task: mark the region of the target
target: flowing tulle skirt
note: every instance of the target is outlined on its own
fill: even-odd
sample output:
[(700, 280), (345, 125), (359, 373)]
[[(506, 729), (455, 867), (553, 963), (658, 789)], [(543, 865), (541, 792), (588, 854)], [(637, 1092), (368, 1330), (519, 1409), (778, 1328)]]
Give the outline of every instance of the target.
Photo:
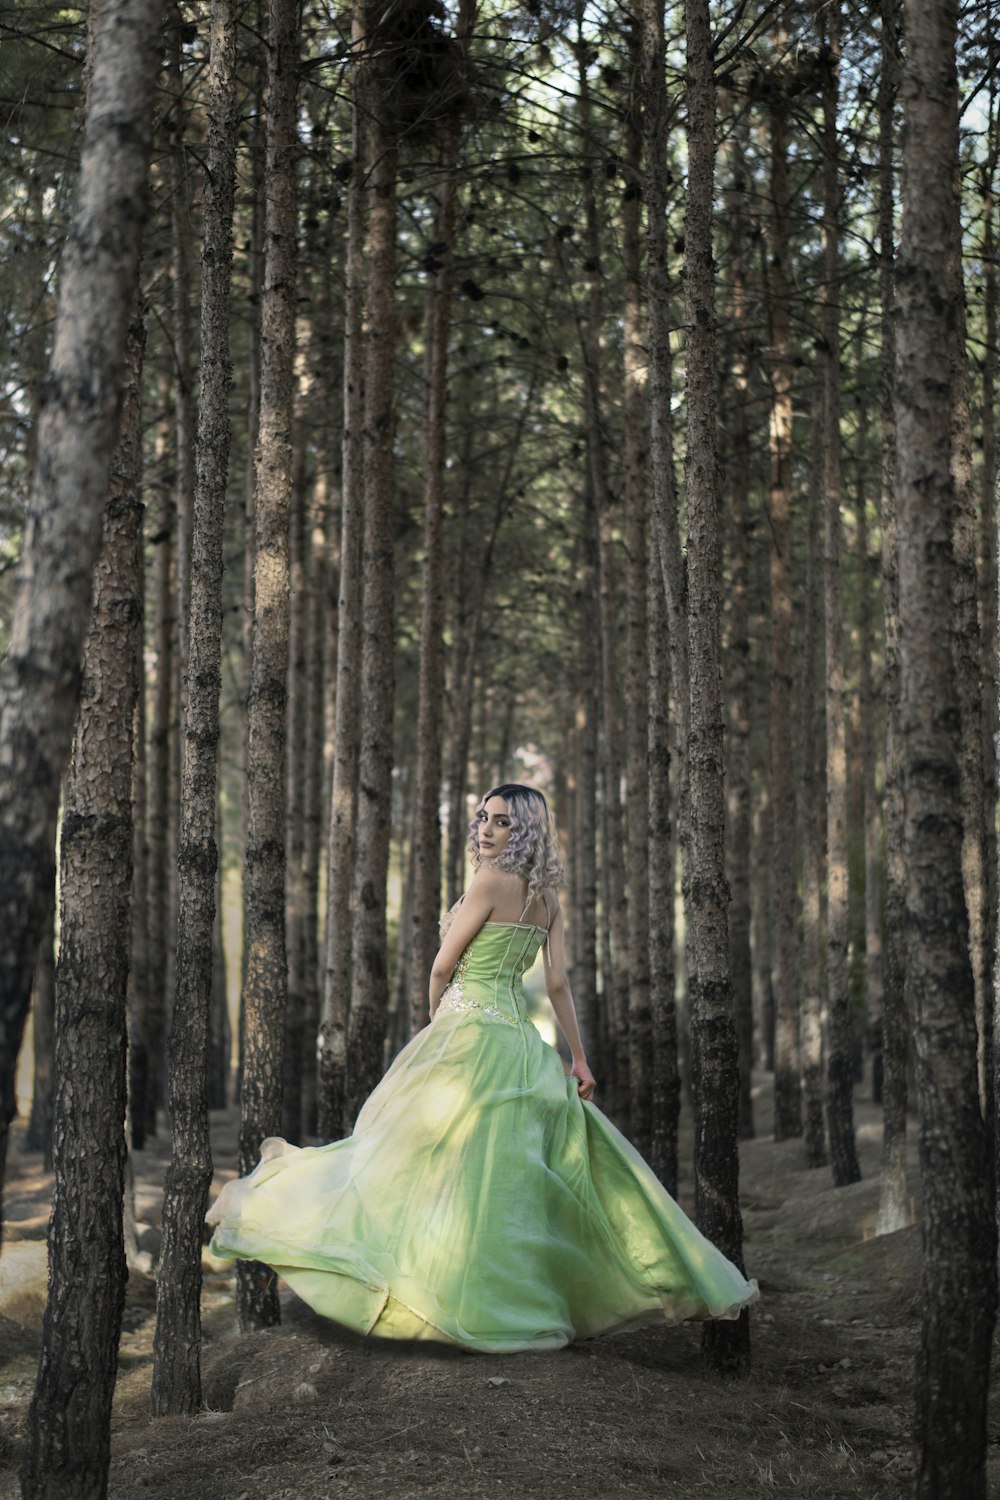
[(316, 1311), (359, 1332), (402, 1338), (431, 1338), (486, 1352), (556, 1348), (636, 1321), (734, 1317), (757, 1297), (756, 1282), (748, 1281), (689, 1221), (633, 1147), (593, 1104), (581, 1101), (557, 1054), (533, 1028), (467, 1010), (440, 1014), (404, 1048), (364, 1106), (352, 1137), (326, 1146), (300, 1149), (271, 1137), (253, 1174), (226, 1185), (210, 1212), (213, 1254), (267, 1262)]

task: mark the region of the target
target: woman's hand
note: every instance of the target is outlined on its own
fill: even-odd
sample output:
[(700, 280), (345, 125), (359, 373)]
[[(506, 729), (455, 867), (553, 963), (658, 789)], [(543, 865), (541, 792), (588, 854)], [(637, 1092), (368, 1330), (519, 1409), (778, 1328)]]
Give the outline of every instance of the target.
[(578, 1093), (582, 1100), (591, 1100), (596, 1089), (596, 1081), (585, 1059), (581, 1060), (574, 1062), (570, 1070), (570, 1075), (578, 1081)]

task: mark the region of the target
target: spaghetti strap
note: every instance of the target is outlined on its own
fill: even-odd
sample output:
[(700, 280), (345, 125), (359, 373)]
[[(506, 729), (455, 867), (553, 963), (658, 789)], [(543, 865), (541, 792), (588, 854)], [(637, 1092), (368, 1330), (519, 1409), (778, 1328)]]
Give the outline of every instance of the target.
[[(544, 929), (547, 935), (550, 930), (553, 917), (548, 905), (547, 895), (544, 889), (541, 893), (541, 898), (546, 909), (546, 925)], [(530, 907), (532, 899), (529, 892), (529, 896), (523, 908), (518, 921), (522, 923), (529, 907)]]

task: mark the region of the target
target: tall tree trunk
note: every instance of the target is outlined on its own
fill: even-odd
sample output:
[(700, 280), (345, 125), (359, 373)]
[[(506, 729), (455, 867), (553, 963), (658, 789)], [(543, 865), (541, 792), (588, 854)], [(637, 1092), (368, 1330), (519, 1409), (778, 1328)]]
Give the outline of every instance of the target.
[(757, 1020), (756, 1053), (759, 1068), (773, 1074), (775, 1067), (775, 1001), (773, 981), (773, 938), (771, 872), (771, 813), (770, 780), (771, 757), (770, 698), (770, 639), (771, 620), (770, 587), (771, 550), (769, 489), (765, 489), (751, 536), (752, 544), (748, 561), (749, 625), (751, 640), (760, 643), (752, 658), (749, 711), (751, 810), (750, 935), (752, 967), (753, 1007)]
[[(314, 481), (306, 471), (304, 412), (299, 412), (295, 445), (289, 536), (289, 640), (286, 739), (286, 938), (288, 978), (284, 1025), (282, 1108), (282, 1135), (292, 1143), (301, 1144), (301, 1113), (304, 1072), (311, 1065), (312, 1043), (307, 1046), (304, 1021), (305, 987), (305, 929), (309, 922), (304, 865), (305, 841), (305, 743), (308, 687), (307, 666), (307, 492)], [(301, 399), (309, 377), (303, 369), (298, 380)]]
[[(413, 875), (409, 921), (409, 1031), (414, 1033), (427, 1019), (429, 973), (437, 950), (441, 892), (441, 840), (440, 799), (442, 772), (443, 722), (442, 704), (445, 678), (443, 521), (447, 432), (448, 365), (459, 152), (462, 118), (456, 101), (451, 101), (445, 123), (433, 237), (435, 269), (429, 273), (425, 309), (425, 332), (427, 393), (424, 444), (424, 566), (420, 624), (416, 778), (412, 863)], [(456, 24), (456, 44), (464, 58), (476, 12), (476, 0), (462, 0)]]
[(787, 39), (782, 20), (778, 22), (774, 48), (779, 55), (769, 113), (771, 193), (767, 289), (770, 316), (771, 376), (770, 444), (771, 621), (770, 788), (771, 849), (771, 899), (774, 931), (773, 974), (775, 1021), (774, 1137), (778, 1141), (802, 1134), (800, 1026), (796, 941), (795, 818), (794, 736), (792, 714), (792, 582), (791, 533), (793, 414), (789, 272), (788, 103), (781, 70)]
[(392, 126), (386, 118), (396, 51), (381, 44), (375, 3), (365, 0), (366, 45), (376, 52), (364, 65), (369, 81), (371, 149), (366, 348), (363, 445), (364, 483), (364, 532), (360, 734), (355, 868), (352, 892), (351, 1003), (348, 1021), (345, 1127), (352, 1126), (361, 1105), (383, 1072), (388, 990), (386, 939), (386, 885), (391, 834), (394, 694), (394, 478), (396, 198), (397, 149)]
[(163, 1200), (163, 1237), (157, 1273), (151, 1407), (153, 1415), (191, 1414), (201, 1407), (200, 1314), (202, 1229), (213, 1170), (207, 1113), (217, 866), (217, 780), (221, 673), (224, 518), (231, 436), (229, 402), (232, 374), (229, 334), (229, 310), (238, 115), (235, 81), (236, 27), (235, 0), (213, 0), (209, 65), (209, 146), (205, 189), (199, 419), (193, 513), (187, 691), (185, 697), (178, 873), (177, 987), (171, 1023), (168, 1078), (172, 1142)]
[[(728, 889), (725, 872), (725, 820), (723, 726), (721, 691), (721, 544), (718, 519), (714, 278), (712, 222), (715, 156), (715, 84), (708, 0), (687, 0), (685, 7), (687, 76), (688, 174), (685, 216), (685, 295), (687, 446), (685, 469), (688, 515), (688, 609), (690, 684), (690, 792), (692, 833), (687, 894), (689, 1005), (692, 1047), (692, 1087), (695, 1117), (695, 1185), (698, 1225), (735, 1265), (743, 1266), (738, 1153), (739, 1075), (732, 986), (729, 970)], [(737, 1321), (705, 1324), (702, 1350), (715, 1369), (731, 1373), (749, 1368), (749, 1315), (744, 1311)]]
[[(351, 900), (356, 832), (360, 710), (359, 704), (362, 614), (363, 482), (364, 286), (367, 150), (367, 113), (360, 62), (355, 64), (352, 99), (352, 163), (348, 190), (345, 289), (342, 491), (334, 756), (329, 826), (323, 1004), (318, 1040), (318, 1132), (326, 1141), (340, 1138), (344, 1129), (348, 1022), (351, 988)], [(366, 40), (361, 2), (357, 0), (352, 19), (352, 44), (356, 57)]]
[(825, 758), (824, 713), (818, 688), (819, 665), (823, 650), (822, 536), (823, 532), (822, 500), (824, 451), (822, 388), (817, 380), (813, 404), (813, 445), (806, 522), (807, 542), (804, 633), (800, 708), (803, 794), (800, 807), (802, 859), (801, 1024), (801, 1051), (805, 1160), (810, 1168), (825, 1166), (827, 1159), (824, 1115), (822, 953), (823, 929), (822, 892), (824, 871), (825, 823), (822, 764)]
[(648, 562), (649, 713), (647, 739), (649, 763), (649, 901), (650, 923), (650, 997), (652, 1032), (652, 1107), (650, 1163), (663, 1185), (676, 1197), (678, 1185), (678, 1128), (681, 1098), (675, 994), (674, 919), (677, 843), (677, 823), (671, 789), (670, 652), (667, 636), (667, 614), (661, 567), (655, 548), (650, 548)]
[(894, 397), (895, 367), (894, 168), (893, 113), (898, 86), (899, 64), (896, 35), (900, 0), (881, 0), (881, 64), (879, 76), (879, 221), (881, 481), (880, 511), (886, 714), (884, 807), (886, 884), (884, 907), (882, 1053), (883, 1075), (883, 1138), (876, 1233), (891, 1233), (910, 1222), (906, 1175), (907, 1052), (909, 1029), (905, 992), (906, 944), (906, 867), (904, 851), (898, 565), (899, 540), (895, 491), (896, 441)]
[[(402, 792), (403, 813), (399, 826), (397, 868), (405, 873), (397, 929), (401, 937), (411, 929), (412, 917), (415, 855), (413, 831), (417, 815), (415, 804), (415, 775), (410, 767), (399, 766), (397, 784)], [(410, 1007), (412, 960), (408, 945), (403, 939), (397, 945), (391, 986), (386, 1036), (387, 1055), (392, 1058), (406, 1043), (412, 1034)]]
[(1000, 884), (998, 880), (996, 816), (998, 796), (997, 776), (1000, 765), (1000, 706), (993, 668), (996, 661), (1000, 599), (998, 592), (997, 526), (997, 479), (995, 403), (998, 354), (998, 286), (994, 216), (996, 210), (995, 187), (1000, 145), (1000, 116), (996, 72), (1000, 44), (993, 33), (990, 59), (994, 65), (990, 98), (990, 133), (983, 188), (983, 259), (985, 267), (984, 308), (986, 346), (983, 359), (982, 382), (983, 461), (981, 511), (980, 615), (981, 625), (983, 709), (989, 921), (988, 940), (993, 962), (993, 1117), (991, 1122), (995, 1166), (1000, 1186), (1000, 1155), (996, 1146), (1000, 1137), (1000, 1008), (995, 1001), (1000, 984), (1000, 945), (998, 939)]
[(28, 1150), (43, 1153), (46, 1171), (52, 1170), (52, 1127), (54, 1080), (55, 964), (55, 892), (53, 888), (35, 966), (32, 1007), (33, 1035), (33, 1078), (32, 1099), (25, 1144)]
[(223, 844), (223, 825), (221, 805), (217, 797), (216, 824), (216, 842), (218, 853), (216, 881), (215, 914), (212, 939), (213, 956), (212, 961), (210, 1028), (208, 1066), (207, 1097), (209, 1109), (224, 1109), (228, 1102), (228, 1087), (232, 1038), (228, 1004), (228, 990), (226, 956), (223, 929), (224, 895)]
[[(621, 1095), (620, 1033), (617, 1026), (614, 999), (614, 970), (609, 912), (611, 904), (610, 883), (607, 854), (609, 840), (606, 789), (600, 771), (600, 726), (598, 722), (598, 778), (596, 783), (597, 799), (595, 811), (598, 836), (599, 897), (597, 931), (598, 970), (600, 978), (600, 1012), (602, 1047), (608, 1083), (608, 1103), (611, 1110), (622, 1113), (627, 1109), (627, 1098)], [(598, 693), (597, 715), (600, 722), (601, 714)], [(597, 683), (602, 680), (598, 669)]]
[[(141, 513), (137, 485), (141, 437), (140, 400), (144, 329), (137, 312), (129, 329), (119, 440), (112, 465), (103, 544), (95, 575), (94, 608), (84, 656), (81, 702), (64, 802), (61, 853), (60, 951), (56, 979), (54, 1170), (53, 1206), (49, 1229), (49, 1284), (38, 1376), (28, 1420), (28, 1448), (21, 1472), (25, 1500), (89, 1500), (106, 1494), (110, 1456), (110, 1423), (126, 1277), (123, 1218), (126, 1088), (126, 1018), (132, 875), (132, 734), (138, 686), (136, 636), (140, 621)], [(101, 31), (92, 88), (97, 96)]]
[(105, 0), (94, 23), (93, 70), (88, 96), (76, 202), (63, 259), (54, 346), (38, 420), (37, 453), (9, 650), (0, 682), (0, 761), (6, 768), (0, 791), (0, 1192), (3, 1187), (8, 1132), (16, 1107), (14, 1080), (18, 1053), (30, 1002), (32, 976), (53, 876), (55, 831), (61, 779), (69, 754), (80, 687), (80, 654), (89, 616), (92, 569), (100, 547), (101, 524), (116, 433), (128, 321), (146, 199), (154, 73), (159, 51), (160, 0)]
[(148, 817), (149, 813), (146, 698), (144, 665), (145, 653), (145, 569), (140, 577), (140, 605), (143, 615), (136, 633), (136, 671), (140, 689), (137, 695), (133, 736), (132, 820), (133, 824), (133, 883), (131, 903), (131, 957), (129, 971), (128, 1130), (132, 1149), (141, 1149), (145, 1139), (147, 1118), (150, 1056), (149, 1015), (151, 976), (150, 957)]
[[(614, 529), (616, 520), (607, 464), (608, 443), (602, 402), (603, 282), (601, 215), (595, 185), (599, 179), (588, 73), (590, 49), (583, 36), (583, 8), (578, 4), (576, 50), (581, 132), (585, 157), (584, 205), (588, 284), (586, 309), (580, 327), (584, 373), (584, 400), (588, 461), (597, 512), (598, 540), (598, 616), (600, 628), (601, 732), (604, 809), (607, 831), (603, 862), (607, 883), (607, 902), (604, 909), (609, 931), (610, 959), (605, 995), (614, 1034), (614, 1108), (631, 1111), (630, 980), (628, 969), (628, 920), (625, 860), (626, 834), (621, 788), (625, 760), (621, 740), (624, 712), (620, 693), (618, 622)], [(637, 1100), (642, 1128), (647, 1129), (648, 1099)], [(635, 339), (635, 310), (633, 306), (625, 340)], [(626, 356), (634, 363), (634, 349)], [(638, 246), (630, 251), (634, 262)]]
[[(597, 901), (596, 826), (598, 737), (596, 692), (597, 672), (597, 650), (596, 631), (590, 611), (581, 597), (577, 602), (580, 620), (579, 655), (580, 690), (577, 696), (575, 735), (578, 764), (573, 835), (575, 879), (571, 894), (573, 905), (573, 938), (575, 954), (573, 990), (579, 1012), (583, 1038), (596, 1077), (606, 1064), (601, 1042), (601, 1024), (597, 986)], [(580, 568), (585, 579), (593, 576), (591, 563)], [(600, 1083), (611, 1082), (607, 1075)], [(591, 596), (587, 590), (587, 606)]]
[(840, 549), (841, 503), (839, 244), (840, 196), (837, 115), (839, 84), (840, 30), (839, 0), (834, 0), (825, 20), (826, 71), (823, 86), (824, 280), (822, 294), (825, 528), (824, 592), (826, 653), (827, 871), (826, 971), (828, 1018), (828, 1117), (833, 1185), (842, 1187), (860, 1179), (853, 1124), (853, 1054), (851, 1004), (848, 974), (848, 844), (846, 730)]
[[(147, 791), (149, 979), (143, 1031), (146, 1050), (147, 1090), (140, 1105), (134, 1110), (132, 1139), (135, 1150), (144, 1147), (146, 1134), (156, 1135), (158, 1112), (164, 1101), (166, 1066), (166, 979), (169, 939), (170, 829), (170, 765), (175, 728), (172, 710), (175, 647), (172, 615), (176, 606), (172, 582), (176, 527), (174, 488), (166, 476), (172, 469), (172, 459), (166, 459), (170, 441), (167, 420), (161, 421), (156, 434), (157, 477), (160, 489), (154, 536), (154, 572), (156, 672), (148, 748), (148, 778)], [(160, 378), (161, 403), (165, 408), (171, 387), (168, 378)]]
[(754, 1136), (752, 1089), (753, 1043), (753, 1015), (751, 937), (751, 820), (749, 574), (751, 450), (749, 424), (750, 355), (748, 346), (746, 274), (744, 256), (745, 235), (746, 171), (742, 137), (732, 144), (732, 180), (727, 193), (732, 261), (731, 324), (733, 328), (731, 450), (727, 489), (730, 498), (731, 574), (727, 680), (729, 704), (727, 783), (729, 839), (728, 862), (731, 893), (730, 920), (730, 962), (739, 1052), (740, 1085), (739, 1134), (744, 1139)]
[[(848, 883), (847, 952), (847, 981), (851, 1004), (850, 1052), (852, 1080), (855, 1085), (864, 1082), (865, 1040), (870, 1027), (865, 980), (864, 803), (864, 780), (861, 677), (859, 628), (847, 626), (848, 643), (857, 647), (854, 680), (847, 685), (851, 670), (845, 642), (845, 691)], [(858, 486), (855, 496), (855, 506), (861, 503), (863, 480), (859, 466)]]
[[(673, 467), (669, 252), (667, 239), (668, 117), (665, 72), (664, 14), (662, 0), (643, 0), (640, 12), (642, 47), (642, 107), (646, 213), (650, 450), (651, 558), (659, 576), (650, 586), (649, 636), (650, 642), (650, 837), (651, 1005), (655, 1055), (653, 1121), (651, 1154), (654, 1166), (669, 1191), (677, 1190), (677, 1123), (681, 1082), (677, 1066), (673, 906), (677, 847), (672, 830), (676, 827), (685, 860), (686, 818), (682, 813), (674, 824), (669, 812), (686, 801), (689, 684), (688, 675), (685, 583)], [(680, 792), (675, 802), (671, 795), (672, 759)], [(676, 712), (671, 724), (668, 705), (672, 691)]]
[(187, 675), (195, 473), (195, 407), (191, 317), (192, 291), (192, 231), (185, 140), (188, 110), (186, 91), (188, 84), (182, 66), (182, 33), (184, 22), (179, 4), (173, 3), (168, 14), (168, 61), (166, 70), (173, 97), (170, 112), (170, 201), (172, 256), (172, 343), (174, 386), (173, 432), (175, 445), (176, 585), (176, 638), (181, 689), (177, 722), (183, 722)]
[(862, 812), (864, 864), (864, 985), (868, 1014), (868, 1034), (872, 1057), (873, 1102), (882, 1103), (882, 1022), (883, 1000), (882, 963), (882, 907), (880, 873), (881, 811), (877, 788), (877, 728), (879, 713), (879, 697), (874, 680), (873, 569), (869, 549), (867, 498), (863, 481), (868, 432), (867, 410), (859, 393), (858, 420), (859, 478), (856, 510), (859, 608), (859, 692), (863, 806)]
[(455, 414), (457, 459), (453, 498), (455, 541), (446, 560), (447, 576), (446, 590), (453, 646), (446, 658), (445, 702), (448, 708), (448, 729), (443, 758), (447, 815), (444, 842), (444, 906), (449, 909), (458, 899), (464, 885), (467, 849), (466, 787), (470, 704), (467, 697), (466, 671), (473, 663), (477, 644), (471, 637), (473, 585), (465, 562), (475, 543), (472, 515), (472, 492), (476, 479), (474, 467), (475, 432), (469, 384), (464, 382), (457, 389)]
[[(244, 1174), (257, 1163), (263, 1138), (277, 1133), (280, 1127), (284, 1007), (287, 988), (285, 933), (285, 752), (289, 608), (288, 530), (292, 479), (293, 363), (295, 336), (295, 235), (296, 229), (298, 0), (269, 0), (265, 260), (262, 317), (260, 432), (256, 453), (254, 623), (248, 717), (247, 772), (249, 815), (244, 881), (246, 969), (244, 996), (244, 1063), (241, 1084), (240, 1169)], [(273, 1325), (280, 1317), (273, 1271), (257, 1262), (239, 1262), (237, 1283), (240, 1324), (244, 1331)]]
[(951, 274), (955, 282), (955, 322), (950, 349), (953, 417), (952, 462), (955, 477), (954, 602), (955, 671), (958, 683), (961, 730), (960, 766), (963, 813), (963, 874), (975, 992), (979, 1053), (979, 1086), (983, 1112), (989, 1121), (993, 1114), (993, 1004), (991, 960), (986, 937), (990, 926), (986, 865), (985, 780), (979, 612), (978, 529), (972, 453), (973, 442), (961, 221), (957, 216), (952, 227)]
[[(251, 142), (252, 188), (251, 232), (248, 248), (248, 305), (246, 313), (248, 340), (246, 425), (246, 458), (244, 464), (243, 519), (243, 569), (242, 648), (238, 659), (239, 725), (236, 741), (241, 792), (239, 841), (242, 881), (245, 887), (246, 850), (248, 842), (250, 793), (247, 772), (249, 732), (249, 703), (255, 612), (256, 519), (256, 476), (253, 455), (257, 449), (260, 432), (260, 388), (262, 361), (261, 313), (265, 270), (266, 152), (264, 142), (267, 79), (266, 48), (253, 51), (254, 68)], [(249, 950), (243, 935), (237, 1029), (237, 1060), (236, 1097), (240, 1097), (244, 1062), (246, 970)], [(255, 33), (261, 38), (266, 30), (266, 0), (255, 0)]]
[[(674, 708), (672, 727), (672, 766), (650, 771), (662, 788), (668, 775), (675, 781), (675, 797), (667, 800), (679, 809), (676, 826), (685, 886), (691, 858), (688, 780), (690, 728), (690, 693), (688, 651), (687, 592), (673, 464), (672, 431), (672, 359), (670, 345), (670, 287), (667, 231), (668, 119), (665, 73), (664, 15), (661, 0), (644, 0), (640, 11), (643, 75), (643, 120), (647, 246), (648, 354), (649, 373), (651, 541), (660, 566), (666, 614), (660, 628), (669, 645), (669, 686)], [(672, 1107), (668, 1101), (667, 1144), (664, 1171), (668, 1180), (672, 1167)], [(651, 922), (663, 921), (651, 893)], [(652, 698), (655, 687), (651, 684), (651, 716), (666, 712), (666, 703), (658, 710)], [(667, 666), (657, 667), (658, 681), (667, 681)], [(656, 735), (655, 744), (663, 746), (662, 736)], [(663, 990), (665, 1005), (672, 1001)]]
[(327, 537), (331, 512), (330, 503), (331, 483), (327, 467), (315, 477), (308, 520), (308, 550), (306, 674), (308, 686), (305, 729), (303, 808), (304, 841), (303, 854), (304, 902), (307, 915), (303, 935), (303, 1026), (305, 1045), (300, 1125), (304, 1137), (317, 1134), (318, 1080), (316, 1046), (320, 1015), (319, 921), (320, 864), (324, 808), (324, 690), (326, 686), (328, 615), (334, 613), (330, 597), (332, 576)]
[(766, 739), (759, 761), (752, 767), (752, 827), (753, 845), (751, 891), (751, 945), (753, 960), (754, 1008), (760, 1019), (760, 1061), (767, 1072), (775, 1072), (775, 1011), (772, 956), (773, 946), (772, 900), (770, 887), (771, 803), (767, 780), (770, 763), (767, 703), (770, 690), (766, 687), (755, 695), (755, 710), (751, 716), (751, 728), (763, 729)]
[(646, 463), (648, 420), (645, 388), (646, 360), (641, 289), (642, 172), (641, 93), (641, 37), (637, 18), (626, 25), (632, 85), (625, 124), (628, 178), (622, 204), (625, 299), (623, 319), (624, 347), (624, 471), (626, 550), (626, 788), (627, 867), (626, 884), (630, 1133), (641, 1154), (649, 1156), (652, 1138), (653, 1040), (650, 1002), (649, 803), (647, 727), (649, 720), (648, 680), (647, 563), (648, 529)]
[(922, 1330), (917, 1369), (918, 1500), (982, 1500), (985, 1495), (986, 1403), (996, 1300), (995, 1198), (978, 1088), (975, 998), (962, 872), (959, 694), (952, 641), (955, 483), (952, 462), (952, 411), (941, 390), (942, 351), (949, 349), (958, 312), (952, 253), (959, 213), (958, 96), (955, 60), (956, 16), (953, 0), (904, 0), (907, 46), (903, 69), (902, 225), (898, 257), (896, 399), (900, 636), (907, 879), (907, 986), (916, 1045), (923, 1200)]

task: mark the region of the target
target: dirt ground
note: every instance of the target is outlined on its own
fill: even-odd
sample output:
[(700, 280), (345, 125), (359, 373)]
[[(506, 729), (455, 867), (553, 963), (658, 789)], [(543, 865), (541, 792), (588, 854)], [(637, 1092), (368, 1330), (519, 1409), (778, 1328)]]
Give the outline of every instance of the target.
[[(148, 1410), (154, 1311), (152, 1280), (138, 1271), (130, 1279), (114, 1418), (110, 1500), (203, 1500), (423, 1500), (460, 1496), (720, 1497), (783, 1496), (891, 1500), (910, 1494), (912, 1385), (918, 1314), (919, 1228), (875, 1239), (880, 1113), (859, 1095), (856, 1111), (863, 1182), (834, 1191), (828, 1170), (803, 1170), (800, 1142), (775, 1144), (770, 1136), (770, 1097), (763, 1077), (757, 1091), (758, 1137), (743, 1145), (741, 1173), (748, 1273), (760, 1281), (762, 1299), (752, 1316), (753, 1371), (746, 1380), (721, 1385), (701, 1368), (697, 1325), (622, 1332), (555, 1353), (486, 1356), (427, 1346), (365, 1341), (321, 1320), (284, 1289), (282, 1328), (243, 1337), (235, 1329), (233, 1277), (222, 1263), (205, 1262), (204, 1411), (194, 1418), (150, 1420)], [(0, 1500), (15, 1497), (45, 1294), (45, 1232), (51, 1180), (15, 1137), (8, 1196), (8, 1238), (0, 1263)], [(140, 1245), (155, 1256), (166, 1145), (135, 1156)], [(220, 1186), (235, 1162), (236, 1112), (213, 1117)], [(1000, 1395), (991, 1407), (990, 1494), (1000, 1497)], [(690, 1212), (690, 1179), (679, 1196)], [(911, 1142), (911, 1181), (916, 1189), (915, 1147)]]

